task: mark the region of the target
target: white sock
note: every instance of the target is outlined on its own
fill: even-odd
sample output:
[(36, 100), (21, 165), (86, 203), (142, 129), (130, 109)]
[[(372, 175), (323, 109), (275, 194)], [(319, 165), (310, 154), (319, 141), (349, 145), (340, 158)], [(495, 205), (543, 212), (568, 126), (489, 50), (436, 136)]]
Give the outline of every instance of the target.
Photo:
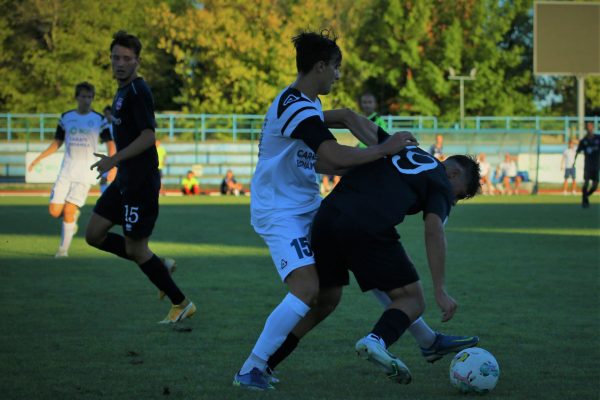
[[(414, 321), (408, 329), (409, 333), (415, 338), (420, 347), (429, 348), (434, 342), (436, 338), (436, 332), (431, 329), (423, 319), (424, 318), (420, 317)], [(377, 289), (373, 289), (372, 291), (377, 300), (386, 308), (391, 304), (391, 300), (388, 295), (384, 292)]]
[(431, 329), (423, 319), (424, 318), (420, 317), (412, 323), (407, 329), (410, 333), (416, 340), (420, 347), (424, 348), (428, 348), (432, 346), (436, 338), (436, 332)]
[(63, 221), (62, 228), (62, 232), (61, 239), (60, 248), (64, 250), (68, 250), (71, 244), (72, 239), (74, 235), (76, 223), (75, 222), (69, 223)]
[(256, 367), (263, 372), (266, 368), (267, 359), (281, 346), (287, 336), (302, 318), (307, 314), (310, 309), (307, 305), (298, 298), (289, 292), (281, 303), (272, 312), (267, 319), (262, 332), (254, 347), (250, 356), (246, 361), (240, 370), (240, 374), (246, 374)]

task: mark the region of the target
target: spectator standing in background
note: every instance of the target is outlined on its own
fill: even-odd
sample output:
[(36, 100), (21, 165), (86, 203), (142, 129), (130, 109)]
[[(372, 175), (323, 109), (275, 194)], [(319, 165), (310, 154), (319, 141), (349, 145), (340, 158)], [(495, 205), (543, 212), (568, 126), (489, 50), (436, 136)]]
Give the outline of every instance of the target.
[(442, 161), (445, 159), (445, 155), (443, 153), (443, 135), (437, 133), (436, 138), (436, 142), (430, 147), (429, 152), (433, 156), (440, 161)]
[(576, 194), (576, 169), (574, 164), (575, 162), (576, 153), (575, 144), (573, 139), (571, 139), (568, 144), (568, 148), (564, 150), (561, 162), (561, 168), (564, 172), (563, 194), (566, 195), (568, 194), (567, 187), (568, 189), (568, 179), (571, 178), (572, 182), (571, 186), (571, 190), (572, 194)]

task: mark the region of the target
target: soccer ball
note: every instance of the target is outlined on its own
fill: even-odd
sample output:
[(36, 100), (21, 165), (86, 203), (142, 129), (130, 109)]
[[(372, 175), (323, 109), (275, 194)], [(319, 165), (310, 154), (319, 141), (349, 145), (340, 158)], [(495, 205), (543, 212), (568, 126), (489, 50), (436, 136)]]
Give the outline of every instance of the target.
[(450, 365), (449, 374), (450, 381), (453, 386), (463, 393), (478, 393), (483, 394), (493, 390), (497, 383), (500, 373), (499, 365), (493, 355), (484, 349), (475, 347), (464, 350), (456, 354), (452, 360)]

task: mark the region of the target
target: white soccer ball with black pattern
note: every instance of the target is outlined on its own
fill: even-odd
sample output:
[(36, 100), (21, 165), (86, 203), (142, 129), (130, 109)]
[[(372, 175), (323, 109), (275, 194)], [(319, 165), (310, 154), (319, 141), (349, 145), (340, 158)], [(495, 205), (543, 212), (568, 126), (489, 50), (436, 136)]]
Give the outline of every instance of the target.
[(484, 349), (475, 347), (464, 350), (456, 354), (452, 360), (450, 366), (449, 375), (451, 384), (456, 388), (463, 393), (478, 393), (483, 394), (489, 392), (494, 389), (498, 381), (500, 373), (500, 369), (498, 363), (493, 355)]

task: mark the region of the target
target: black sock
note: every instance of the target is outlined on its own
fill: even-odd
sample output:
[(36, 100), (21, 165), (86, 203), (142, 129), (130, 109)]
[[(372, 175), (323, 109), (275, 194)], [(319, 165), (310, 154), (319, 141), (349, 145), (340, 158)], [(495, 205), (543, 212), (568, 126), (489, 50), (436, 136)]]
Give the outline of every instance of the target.
[(147, 261), (139, 266), (141, 270), (145, 273), (153, 284), (167, 295), (173, 304), (180, 304), (186, 298), (176, 285), (162, 262), (155, 254)]
[(277, 365), (278, 365), (285, 359), (294, 351), (298, 344), (300, 339), (292, 333), (289, 333), (282, 345), (268, 358), (267, 365), (270, 370), (274, 370)]
[(584, 181), (584, 185), (582, 187), (582, 195), (583, 199), (586, 199), (588, 196), (588, 182), (586, 181)]
[(125, 238), (123, 236), (113, 233), (109, 232), (106, 237), (102, 244), (98, 247), (99, 249), (116, 255), (122, 258), (130, 260), (126, 252)]
[(388, 348), (399, 339), (406, 329), (410, 326), (411, 322), (408, 316), (402, 311), (398, 309), (387, 309), (382, 315), (379, 320), (375, 325), (371, 333), (380, 337), (385, 343)]

